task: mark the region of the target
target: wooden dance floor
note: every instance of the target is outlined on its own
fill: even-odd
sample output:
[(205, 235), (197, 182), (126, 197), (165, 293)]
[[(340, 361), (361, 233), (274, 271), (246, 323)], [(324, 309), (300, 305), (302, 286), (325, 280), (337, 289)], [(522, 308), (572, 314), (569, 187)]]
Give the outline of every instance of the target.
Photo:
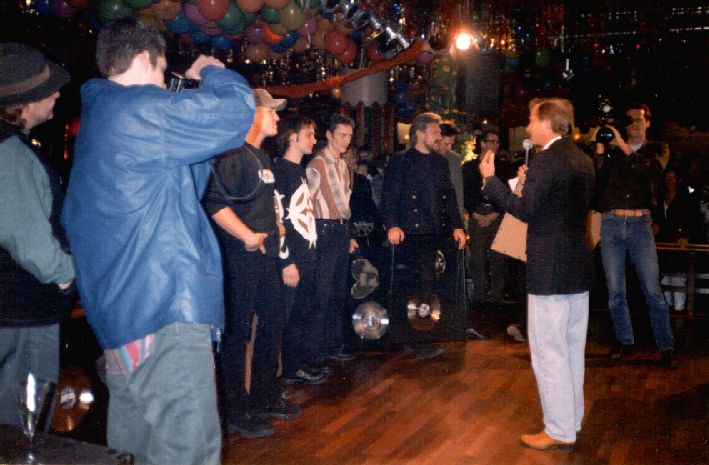
[(605, 360), (612, 338), (608, 312), (592, 312), (587, 349), (586, 393), (586, 416), (576, 449), (568, 454), (556, 451), (534, 451), (519, 444), (519, 434), (539, 431), (542, 426), (541, 411), (526, 344), (515, 343), (504, 334), (505, 321), (503, 316), (483, 315), (488, 339), (448, 344), (446, 354), (433, 360), (418, 360), (405, 351), (360, 355), (356, 361), (334, 365), (333, 378), (328, 385), (288, 387), (290, 398), (303, 406), (303, 414), (299, 419), (275, 421), (276, 435), (265, 439), (243, 439), (236, 435), (226, 437), (222, 463), (265, 465), (528, 465), (567, 464), (697, 465), (709, 463), (709, 358), (706, 319), (673, 319), (681, 364), (675, 372), (657, 366), (658, 359), (645, 315), (634, 315), (639, 351), (614, 366)]

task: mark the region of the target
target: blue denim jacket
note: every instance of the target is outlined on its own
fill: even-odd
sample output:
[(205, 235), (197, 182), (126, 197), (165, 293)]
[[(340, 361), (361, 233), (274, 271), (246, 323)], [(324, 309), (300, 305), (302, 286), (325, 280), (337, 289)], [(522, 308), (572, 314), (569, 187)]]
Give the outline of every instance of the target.
[(155, 332), (174, 322), (191, 322), (222, 326), (224, 321), (221, 261), (215, 236), (200, 204), (210, 173), (208, 161), (217, 154), (241, 145), (252, 123), (255, 106), (252, 93), (246, 81), (233, 71), (208, 66), (202, 72), (203, 84), (201, 88), (172, 93), (154, 85), (126, 86), (104, 79), (92, 79), (82, 86), (82, 118), (75, 149), (75, 156), (62, 217), (75, 260), (78, 290), (90, 324), (103, 348), (115, 348)]

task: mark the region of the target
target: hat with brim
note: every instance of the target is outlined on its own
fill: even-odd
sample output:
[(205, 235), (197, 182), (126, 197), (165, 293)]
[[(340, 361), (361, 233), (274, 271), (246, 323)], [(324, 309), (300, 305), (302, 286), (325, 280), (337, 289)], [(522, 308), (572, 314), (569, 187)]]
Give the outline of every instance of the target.
[(23, 104), (39, 101), (51, 96), (70, 80), (69, 74), (60, 66), (46, 59), (41, 52), (27, 45), (18, 43), (0, 43), (0, 106), (4, 107), (12, 105)]
[(270, 93), (264, 89), (254, 89), (253, 92), (256, 106), (260, 106), (274, 109), (277, 111), (281, 111), (286, 107), (287, 101), (286, 99), (274, 99)]

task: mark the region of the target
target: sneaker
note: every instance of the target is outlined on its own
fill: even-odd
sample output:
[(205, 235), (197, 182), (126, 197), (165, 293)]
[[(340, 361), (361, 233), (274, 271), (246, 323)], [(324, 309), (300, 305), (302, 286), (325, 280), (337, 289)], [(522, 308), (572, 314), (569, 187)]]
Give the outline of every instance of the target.
[(415, 355), (417, 359), (430, 359), (438, 356), (444, 353), (446, 350), (442, 345), (438, 344), (426, 344), (416, 348), (416, 355)]
[(633, 352), (634, 346), (632, 345), (628, 345), (615, 342), (611, 351), (608, 358), (612, 361), (616, 361), (627, 357)]
[(294, 384), (299, 383), (316, 385), (325, 383), (327, 379), (327, 375), (323, 371), (311, 369), (304, 366), (291, 375), (282, 377), (285, 384)]
[(679, 365), (677, 359), (674, 349), (667, 349), (663, 351), (662, 350), (661, 355), (662, 359), (661, 360), (660, 365), (665, 368), (674, 370), (678, 368)]
[(259, 417), (251, 415), (247, 413), (237, 419), (229, 421), (226, 426), (228, 433), (238, 433), (245, 438), (258, 438), (267, 437), (275, 434), (275, 430), (271, 423)]
[(287, 400), (286, 400), (279, 397), (263, 406), (252, 408), (251, 412), (253, 416), (257, 416), (263, 419), (273, 418), (274, 419), (293, 419), (298, 417), (302, 414), (300, 407), (296, 404)]
[(482, 340), (486, 339), (486, 336), (479, 332), (474, 328), (471, 327), (466, 329), (466, 338), (469, 339), (478, 339)]
[(520, 325), (516, 324), (511, 324), (506, 328), (507, 335), (517, 342), (524, 343), (526, 342), (526, 338), (522, 333), (520, 329)]

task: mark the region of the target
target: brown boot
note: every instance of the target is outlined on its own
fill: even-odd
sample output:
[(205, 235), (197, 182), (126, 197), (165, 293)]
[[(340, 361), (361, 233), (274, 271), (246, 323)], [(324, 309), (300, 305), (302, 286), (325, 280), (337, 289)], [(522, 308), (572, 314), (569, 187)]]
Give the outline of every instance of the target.
[(542, 432), (535, 434), (529, 434), (521, 435), (520, 440), (525, 446), (539, 450), (545, 450), (554, 447), (563, 452), (570, 452), (575, 444), (574, 442), (566, 442), (557, 440), (547, 435), (543, 430)]

